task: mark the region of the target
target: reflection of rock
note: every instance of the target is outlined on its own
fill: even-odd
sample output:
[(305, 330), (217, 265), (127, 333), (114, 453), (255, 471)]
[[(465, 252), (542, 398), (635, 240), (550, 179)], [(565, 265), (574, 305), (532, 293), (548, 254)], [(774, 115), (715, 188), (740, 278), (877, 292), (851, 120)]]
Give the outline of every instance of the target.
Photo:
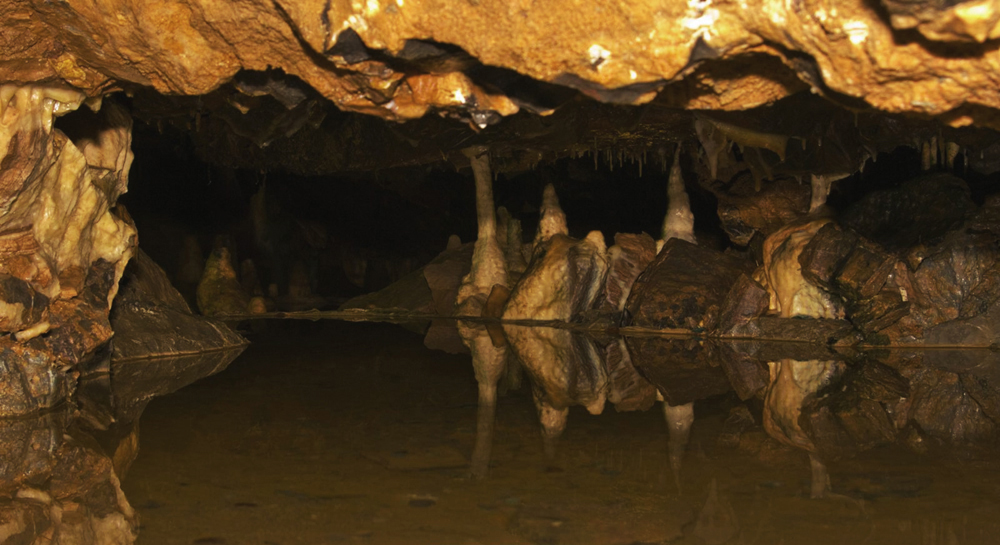
[[(169, 394), (200, 379), (222, 371), (244, 350), (245, 344), (231, 348), (192, 354), (134, 360), (112, 360), (111, 367), (110, 393), (90, 389), (90, 394), (80, 400), (92, 406), (112, 404), (101, 411), (113, 415), (114, 421), (129, 422), (137, 420), (147, 402), (154, 397)], [(81, 392), (87, 381), (81, 383)]]
[(668, 405), (677, 406), (686, 404), (728, 392), (732, 388), (720, 363), (714, 345), (690, 339), (665, 339), (657, 337), (626, 337), (625, 341), (633, 363), (642, 375), (657, 388)]
[(643, 411), (648, 410), (656, 400), (657, 394), (656, 388), (647, 380), (640, 375), (633, 364), (624, 339), (616, 338), (606, 345), (604, 351), (608, 377), (608, 399), (615, 407), (618, 412), (638, 410)]
[[(886, 404), (897, 428), (901, 429), (914, 422), (925, 435), (946, 443), (959, 444), (994, 441), (1000, 431), (993, 412), (996, 408), (988, 397), (984, 397), (981, 388), (983, 384), (992, 384), (995, 379), (992, 369), (997, 365), (994, 361), (965, 363), (962, 351), (936, 351), (931, 352), (893, 353), (886, 363), (898, 371), (909, 382), (909, 396)], [(984, 406), (991, 408), (989, 413), (984, 410)], [(983, 399), (983, 405), (976, 399)]]
[(565, 427), (569, 406), (582, 405), (592, 414), (600, 414), (604, 408), (608, 379), (605, 364), (593, 342), (587, 336), (564, 329), (504, 324), (503, 328), (511, 350), (521, 363), (531, 381), (535, 403), (542, 423), (546, 454), (551, 462), (555, 454), (555, 443)]
[(814, 499), (827, 495), (829, 485), (829, 478), (811, 437), (802, 427), (800, 417), (807, 398), (832, 382), (838, 374), (843, 373), (844, 365), (833, 361), (799, 361), (786, 359), (770, 363), (770, 384), (766, 392), (763, 415), (764, 426), (769, 435), (790, 446), (804, 450), (809, 453), (813, 471), (811, 495)]
[(896, 430), (883, 404), (896, 401), (909, 395), (909, 382), (891, 368), (874, 361), (863, 360), (849, 366), (842, 376), (838, 378), (836, 387), (822, 392), (806, 401), (799, 422), (804, 430), (810, 437), (818, 452), (828, 459), (852, 454), (894, 442), (896, 438)]
[(718, 490), (717, 479), (712, 479), (709, 486), (709, 491), (705, 504), (698, 514), (694, 527), (693, 534), (708, 545), (720, 545), (728, 542), (739, 533), (740, 527), (735, 511), (727, 497), (719, 495)]
[(220, 322), (192, 315), (186, 302), (179, 292), (171, 286), (165, 273), (141, 249), (126, 271), (111, 313), (111, 323), (115, 333), (113, 358), (117, 360), (138, 359), (160, 356), (187, 354), (203, 351), (242, 346), (246, 341)]
[(670, 328), (701, 329), (712, 330), (717, 322), (723, 301), (739, 274), (749, 271), (750, 264), (730, 255), (695, 245), (681, 239), (673, 238), (665, 243), (662, 250), (636, 281), (626, 304), (626, 309), (631, 316), (631, 325), (657, 329)]
[(0, 477), (0, 541), (7, 543), (40, 543), (83, 544), (104, 543), (125, 544), (135, 542), (138, 525), (134, 512), (121, 490), (119, 479), (111, 459), (86, 435), (78, 431), (67, 435), (68, 414), (56, 413), (28, 419), (0, 420), (0, 452), (4, 453), (3, 473)]

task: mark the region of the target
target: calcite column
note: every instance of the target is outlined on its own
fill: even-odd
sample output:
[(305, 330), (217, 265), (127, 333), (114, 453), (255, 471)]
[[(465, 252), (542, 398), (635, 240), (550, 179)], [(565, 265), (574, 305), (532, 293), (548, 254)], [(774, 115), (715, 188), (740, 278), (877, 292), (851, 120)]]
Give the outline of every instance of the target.
[(114, 210), (116, 200), (126, 189), (131, 159), (131, 120), (124, 109), (110, 103), (87, 119), (75, 142), (53, 126), (53, 118), (79, 108), (86, 97), (73, 90), (33, 87), (1, 86), (0, 91), (0, 333), (11, 335), (0, 335), (0, 416), (26, 414), (59, 403), (73, 388), (69, 372), (93, 357), (113, 335), (107, 317), (121, 275), (136, 246), (136, 229), (123, 209)]

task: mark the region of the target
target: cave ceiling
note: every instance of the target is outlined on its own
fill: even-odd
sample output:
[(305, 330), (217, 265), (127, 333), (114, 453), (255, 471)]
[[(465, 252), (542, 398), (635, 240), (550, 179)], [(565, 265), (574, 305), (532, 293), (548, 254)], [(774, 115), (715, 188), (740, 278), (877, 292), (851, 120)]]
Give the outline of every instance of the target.
[(467, 164), (462, 148), (486, 145), (499, 172), (523, 171), (542, 161), (589, 154), (599, 163), (660, 161), (671, 142), (707, 143), (695, 128), (706, 123), (726, 133), (726, 140), (760, 150), (744, 158), (760, 176), (857, 170), (868, 159), (906, 144), (942, 160), (963, 151), (966, 165), (988, 173), (1000, 169), (1000, 152), (993, 129), (1000, 127), (1000, 51), (1000, 9), (991, 1), (814, 0), (627, 2), (464, 0), (300, 0), (189, 0), (154, 2), (0, 0), (0, 68), (6, 81), (74, 87), (94, 100), (124, 90), (136, 118), (160, 130), (186, 130), (208, 160), (242, 168), (281, 168), (303, 174), (358, 172), (447, 161), (461, 168)]

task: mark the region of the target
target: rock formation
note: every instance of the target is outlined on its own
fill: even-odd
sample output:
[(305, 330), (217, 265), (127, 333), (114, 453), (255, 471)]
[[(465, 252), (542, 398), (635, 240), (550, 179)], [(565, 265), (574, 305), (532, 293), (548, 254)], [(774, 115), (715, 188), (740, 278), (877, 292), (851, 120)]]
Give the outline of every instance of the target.
[[(0, 272), (4, 287), (0, 309), (2, 332), (14, 334), (0, 339), (0, 353), (10, 371), (1, 378), (2, 415), (20, 414), (46, 407), (62, 400), (72, 387), (72, 380), (59, 369), (80, 364), (93, 356), (113, 335), (107, 316), (123, 271), (135, 248), (137, 234), (124, 208), (113, 208), (118, 197), (125, 192), (131, 160), (130, 139), (131, 119), (122, 107), (109, 103), (89, 117), (90, 127), (74, 141), (61, 130), (53, 128), (53, 118), (81, 107), (87, 96), (77, 91), (57, 88), (0, 86), (0, 154), (4, 168), (0, 174)], [(31, 383), (48, 386), (25, 390), (17, 385)]]
[(497, 227), (492, 192), (492, 177), (489, 166), (489, 160), (484, 150), (470, 149), (468, 155), (473, 168), (476, 190), (476, 206), (478, 222), (478, 236), (474, 249), (470, 271), (463, 279), (456, 298), (456, 315), (477, 317), (482, 316), (483, 309), (495, 285), (506, 290), (508, 281), (504, 255), (497, 238)]

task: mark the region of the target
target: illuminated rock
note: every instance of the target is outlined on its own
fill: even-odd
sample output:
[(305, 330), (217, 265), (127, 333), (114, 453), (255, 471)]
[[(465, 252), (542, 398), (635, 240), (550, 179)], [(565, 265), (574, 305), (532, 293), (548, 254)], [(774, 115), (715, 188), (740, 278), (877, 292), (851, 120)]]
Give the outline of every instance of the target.
[[(109, 102), (90, 118), (92, 123), (86, 135), (75, 142), (53, 126), (53, 118), (78, 108), (86, 97), (80, 93), (57, 88), (0, 86), (0, 154), (4, 167), (0, 173), (0, 234), (0, 274), (8, 277), (3, 294), (1, 322), (13, 336), (0, 341), (9, 374), (0, 380), (14, 389), (4, 389), (4, 416), (42, 409), (61, 400), (71, 388), (72, 378), (63, 376), (65, 367), (73, 367), (91, 358), (112, 336), (107, 314), (123, 271), (134, 250), (136, 232), (124, 208), (113, 209), (116, 199), (125, 191), (131, 159), (130, 142), (131, 120), (123, 108)], [(26, 373), (37, 386), (25, 391), (16, 387), (18, 373)]]
[(488, 157), (484, 150), (470, 149), (467, 154), (472, 165), (476, 188), (476, 206), (478, 222), (478, 237), (475, 243), (470, 271), (463, 279), (456, 298), (456, 316), (481, 316), (483, 308), (494, 285), (507, 286), (508, 278), (504, 254), (497, 240), (497, 227), (492, 192), (492, 176), (490, 170)]
[(806, 279), (803, 275), (799, 258), (806, 246), (819, 231), (832, 220), (823, 218), (794, 222), (779, 230), (767, 238), (764, 244), (764, 260), (762, 268), (755, 274), (755, 279), (767, 289), (770, 296), (769, 308), (782, 317), (793, 317), (802, 316), (837, 319), (844, 316), (843, 306), (837, 297)]

